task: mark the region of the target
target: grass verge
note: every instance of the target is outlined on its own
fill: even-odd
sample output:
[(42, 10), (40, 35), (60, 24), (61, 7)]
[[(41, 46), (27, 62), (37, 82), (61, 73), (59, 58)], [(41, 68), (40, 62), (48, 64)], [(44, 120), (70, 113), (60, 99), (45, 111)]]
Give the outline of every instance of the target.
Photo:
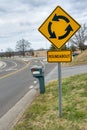
[(42, 95), (38, 95), (35, 100), (36, 101), (33, 101), (31, 105), (26, 111), (15, 127), (14, 126), (13, 130), (87, 130), (87, 74), (84, 74), (80, 75), (74, 76), (62, 80), (62, 114), (63, 114), (62, 118), (59, 118), (58, 115), (59, 114), (58, 107), (58, 85), (57, 81), (54, 81), (50, 83), (46, 86), (46, 93)]
[(87, 50), (84, 51), (79, 54), (79, 55), (72, 57), (72, 62), (68, 63), (63, 63), (63, 66), (69, 66), (78, 65), (82, 65), (87, 64)]

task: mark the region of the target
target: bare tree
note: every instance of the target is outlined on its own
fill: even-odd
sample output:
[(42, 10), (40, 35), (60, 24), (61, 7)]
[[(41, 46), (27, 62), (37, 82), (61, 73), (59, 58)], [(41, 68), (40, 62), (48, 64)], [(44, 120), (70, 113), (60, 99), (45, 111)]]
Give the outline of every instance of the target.
[[(57, 50), (57, 49), (54, 45), (50, 44), (52, 45), (50, 46), (49, 50)], [(60, 49), (63, 50), (67, 50), (69, 48), (65, 45)]]
[(52, 43), (49, 49), (50, 50), (56, 50), (56, 49), (53, 45)]
[(14, 52), (11, 48), (7, 48), (5, 54), (6, 57), (9, 57), (14, 56)]
[(18, 41), (17, 40), (16, 50), (20, 52), (21, 52), (22, 55), (25, 56), (25, 51), (29, 49), (30, 49), (30, 42), (26, 41), (28, 40), (23, 39)]
[(85, 46), (85, 44), (84, 44), (87, 38), (87, 28), (86, 24), (83, 24), (79, 30), (72, 38), (70, 41), (76, 45), (77, 45), (77, 46), (80, 50), (84, 50)]
[(76, 51), (76, 45), (72, 44), (71, 44), (70, 48), (72, 51), (72, 52)]

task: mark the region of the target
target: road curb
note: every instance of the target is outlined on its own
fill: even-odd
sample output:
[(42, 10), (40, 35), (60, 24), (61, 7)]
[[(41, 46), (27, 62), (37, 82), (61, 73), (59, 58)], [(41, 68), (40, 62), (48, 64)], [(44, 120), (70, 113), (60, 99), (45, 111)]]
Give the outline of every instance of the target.
[(22, 114), (23, 114), (26, 109), (31, 103), (34, 99), (38, 93), (38, 91), (34, 89), (32, 89), (21, 99), (20, 100), (17, 104), (14, 104), (16, 105), (12, 107), (4, 116), (0, 118), (0, 130), (11, 130), (13, 127), (17, 122), (20, 118)]
[[(32, 102), (35, 98), (37, 94), (38, 96), (39, 92), (39, 86), (38, 88), (39, 84), (38, 83), (35, 87), (34, 85), (34, 88), (30, 89), (25, 96), (16, 103), (15, 106), (12, 107), (4, 116), (0, 118), (0, 130), (12, 130), (12, 129), (15, 125), (17, 122), (21, 117), (24, 112)], [(52, 77), (51, 77), (53, 74), (56, 68), (56, 67), (51, 71), (53, 72), (51, 72), (46, 76), (45, 81), (46, 84), (52, 80)]]

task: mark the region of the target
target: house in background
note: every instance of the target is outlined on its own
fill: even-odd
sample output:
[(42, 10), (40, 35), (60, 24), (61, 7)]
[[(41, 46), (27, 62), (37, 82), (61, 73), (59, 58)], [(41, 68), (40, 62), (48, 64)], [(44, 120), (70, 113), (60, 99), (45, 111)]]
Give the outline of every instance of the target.
[(34, 56), (37, 57), (47, 57), (47, 50), (35, 50), (34, 52)]

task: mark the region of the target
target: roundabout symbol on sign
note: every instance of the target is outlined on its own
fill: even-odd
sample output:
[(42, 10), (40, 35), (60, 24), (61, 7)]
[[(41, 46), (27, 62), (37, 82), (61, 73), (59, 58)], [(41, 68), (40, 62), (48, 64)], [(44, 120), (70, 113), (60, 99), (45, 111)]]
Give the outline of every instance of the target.
[(39, 28), (39, 30), (52, 44), (58, 49), (62, 48), (63, 45), (77, 32), (80, 27), (80, 25), (66, 12), (59, 6), (58, 5), (55, 9), (50, 15)]
[[(62, 36), (58, 36), (59, 41), (60, 40), (67, 37), (70, 33), (72, 30), (73, 32), (73, 30), (70, 24), (66, 27), (65, 31), (67, 32), (63, 35)], [(60, 15), (58, 16), (55, 14), (52, 20), (53, 21), (61, 22), (60, 21), (61, 18), (63, 20), (67, 23), (69, 23), (69, 19), (64, 16)], [(51, 30), (52, 26), (52, 22), (49, 22), (48, 27), (48, 31), (50, 35), (49, 39), (50, 38), (57, 38), (57, 37), (54, 31), (52, 33), (52, 28)]]

